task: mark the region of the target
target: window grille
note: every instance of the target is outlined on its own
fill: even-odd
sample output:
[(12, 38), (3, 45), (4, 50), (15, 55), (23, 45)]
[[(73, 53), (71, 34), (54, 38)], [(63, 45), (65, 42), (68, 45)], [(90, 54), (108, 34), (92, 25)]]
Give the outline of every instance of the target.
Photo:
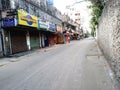
[(10, 9), (10, 0), (1, 0), (2, 8), (2, 10)]

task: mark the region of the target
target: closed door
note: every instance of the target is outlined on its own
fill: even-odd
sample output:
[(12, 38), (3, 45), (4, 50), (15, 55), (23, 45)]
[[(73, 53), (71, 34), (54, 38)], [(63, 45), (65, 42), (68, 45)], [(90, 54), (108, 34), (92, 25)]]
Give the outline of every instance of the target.
[(44, 40), (45, 42), (45, 37), (43, 33), (42, 35), (42, 47), (45, 47), (45, 43)]
[(0, 33), (0, 56), (4, 55), (3, 54), (3, 50), (2, 43), (2, 35)]
[(13, 55), (15, 53), (27, 51), (27, 47), (26, 36), (26, 32), (22, 31), (21, 31), (15, 30), (17, 31), (11, 31), (11, 39), (12, 51)]
[(40, 46), (39, 33), (37, 32), (30, 32), (30, 43), (31, 49), (35, 49), (40, 47)]

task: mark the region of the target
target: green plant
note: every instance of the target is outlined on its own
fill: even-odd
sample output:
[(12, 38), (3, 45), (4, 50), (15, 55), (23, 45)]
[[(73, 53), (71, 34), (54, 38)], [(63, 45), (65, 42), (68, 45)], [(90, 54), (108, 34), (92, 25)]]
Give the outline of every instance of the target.
[(86, 0), (89, 1), (92, 3), (88, 8), (92, 9), (92, 14), (91, 12), (92, 17), (90, 21), (91, 25), (91, 30), (92, 28), (91, 32), (91, 35), (94, 36), (94, 32), (96, 31), (96, 28), (99, 22), (99, 17), (101, 16), (104, 6), (104, 0)]

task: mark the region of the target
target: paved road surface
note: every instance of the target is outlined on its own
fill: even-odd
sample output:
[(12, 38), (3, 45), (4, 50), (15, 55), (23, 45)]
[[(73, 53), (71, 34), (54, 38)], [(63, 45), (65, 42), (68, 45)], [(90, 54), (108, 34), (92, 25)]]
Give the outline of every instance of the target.
[(0, 67), (0, 90), (117, 90), (114, 86), (114, 81), (113, 76), (106, 61), (97, 47), (97, 45), (94, 40), (94, 39), (91, 38), (79, 41), (74, 41), (69, 44), (63, 45), (59, 47), (55, 48), (52, 49), (45, 52), (41, 51), (33, 54), (34, 55), (23, 57), (21, 61), (13, 62), (4, 66)]

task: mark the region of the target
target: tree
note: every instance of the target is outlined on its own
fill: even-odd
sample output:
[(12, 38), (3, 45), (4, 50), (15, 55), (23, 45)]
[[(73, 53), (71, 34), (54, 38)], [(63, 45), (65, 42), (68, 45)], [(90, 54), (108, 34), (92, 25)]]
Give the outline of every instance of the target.
[(92, 9), (92, 15), (91, 13), (92, 17), (90, 22), (91, 24), (91, 30), (92, 28), (91, 35), (95, 36), (94, 35), (95, 30), (96, 32), (96, 26), (98, 25), (100, 16), (101, 16), (104, 6), (104, 0), (86, 0), (89, 1), (93, 4), (88, 7), (91, 9)]

